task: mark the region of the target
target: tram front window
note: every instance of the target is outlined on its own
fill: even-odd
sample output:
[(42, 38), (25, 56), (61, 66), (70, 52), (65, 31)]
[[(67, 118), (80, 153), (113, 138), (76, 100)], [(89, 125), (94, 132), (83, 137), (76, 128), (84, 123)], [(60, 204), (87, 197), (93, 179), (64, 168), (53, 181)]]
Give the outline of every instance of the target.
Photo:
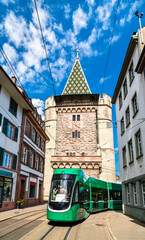
[(63, 210), (69, 207), (72, 191), (75, 181), (76, 175), (62, 174), (54, 174), (53, 177), (51, 186), (51, 190), (49, 202), (49, 207), (56, 210)]

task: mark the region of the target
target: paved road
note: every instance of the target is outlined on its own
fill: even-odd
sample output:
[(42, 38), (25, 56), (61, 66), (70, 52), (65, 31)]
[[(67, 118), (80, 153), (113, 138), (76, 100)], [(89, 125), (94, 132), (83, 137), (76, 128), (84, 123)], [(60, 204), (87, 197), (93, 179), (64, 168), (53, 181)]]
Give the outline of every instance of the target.
[[(120, 212), (114, 211), (105, 211), (107, 212), (102, 212), (95, 214), (90, 215), (89, 218), (84, 221), (79, 222), (73, 225), (70, 231), (71, 224), (54, 224), (48, 221), (45, 216), (37, 222), (37, 220), (28, 225), (23, 228), (23, 231), (20, 229), (16, 232), (9, 236), (9, 238), (1, 238), (6, 239), (17, 240), (15, 239), (26, 240), (34, 239), (36, 240), (40, 239), (50, 229), (51, 231), (45, 236), (44, 240), (63, 240), (68, 232), (70, 230), (68, 240), (145, 240), (145, 224), (139, 222), (134, 219), (124, 215)], [(2, 230), (3, 226), (7, 231), (5, 224), (8, 223), (9, 229), (12, 224), (15, 229), (14, 220), (20, 214), (25, 214), (24, 216), (29, 220), (27, 214), (35, 210), (45, 210), (47, 205), (42, 205), (44, 206), (40, 206), (24, 209), (19, 211), (14, 210), (7, 212), (0, 213), (0, 218), (7, 218), (10, 216), (14, 215), (15, 217), (10, 225), (10, 221), (13, 219), (0, 222), (0, 227)], [(53, 225), (55, 227), (52, 229)]]

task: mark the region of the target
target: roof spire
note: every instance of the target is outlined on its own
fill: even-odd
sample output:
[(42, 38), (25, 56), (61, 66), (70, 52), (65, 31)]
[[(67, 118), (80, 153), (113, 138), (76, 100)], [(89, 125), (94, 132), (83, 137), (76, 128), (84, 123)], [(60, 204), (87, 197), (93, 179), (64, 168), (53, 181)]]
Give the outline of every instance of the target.
[(76, 49), (77, 55), (77, 60), (79, 58), (78, 54), (79, 50), (78, 49), (78, 45), (77, 47), (77, 51)]

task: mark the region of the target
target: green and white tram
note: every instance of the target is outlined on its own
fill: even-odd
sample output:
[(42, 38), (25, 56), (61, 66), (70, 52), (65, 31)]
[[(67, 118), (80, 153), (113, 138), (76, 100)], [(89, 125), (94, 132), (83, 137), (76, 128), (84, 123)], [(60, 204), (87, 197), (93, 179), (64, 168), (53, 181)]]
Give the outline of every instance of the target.
[[(84, 172), (80, 169), (55, 169), (52, 179), (47, 211), (47, 219), (58, 222), (71, 222), (76, 221), (87, 218), (90, 214), (90, 213), (108, 209), (108, 208), (113, 209), (120, 209), (121, 203), (121, 200), (115, 204), (113, 202), (112, 196), (116, 196), (117, 192), (121, 198), (121, 184), (114, 185), (113, 183), (108, 183), (99, 179), (91, 178), (86, 179)], [(118, 208), (117, 208), (117, 204), (120, 204)], [(120, 196), (119, 194), (120, 190)]]

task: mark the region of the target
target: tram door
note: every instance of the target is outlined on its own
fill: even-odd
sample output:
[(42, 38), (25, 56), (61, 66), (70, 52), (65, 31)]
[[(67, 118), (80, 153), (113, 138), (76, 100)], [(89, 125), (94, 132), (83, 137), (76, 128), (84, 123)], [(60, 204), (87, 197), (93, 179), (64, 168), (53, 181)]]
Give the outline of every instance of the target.
[(79, 219), (82, 219), (84, 215), (84, 184), (81, 182), (79, 182), (79, 200), (80, 206)]

